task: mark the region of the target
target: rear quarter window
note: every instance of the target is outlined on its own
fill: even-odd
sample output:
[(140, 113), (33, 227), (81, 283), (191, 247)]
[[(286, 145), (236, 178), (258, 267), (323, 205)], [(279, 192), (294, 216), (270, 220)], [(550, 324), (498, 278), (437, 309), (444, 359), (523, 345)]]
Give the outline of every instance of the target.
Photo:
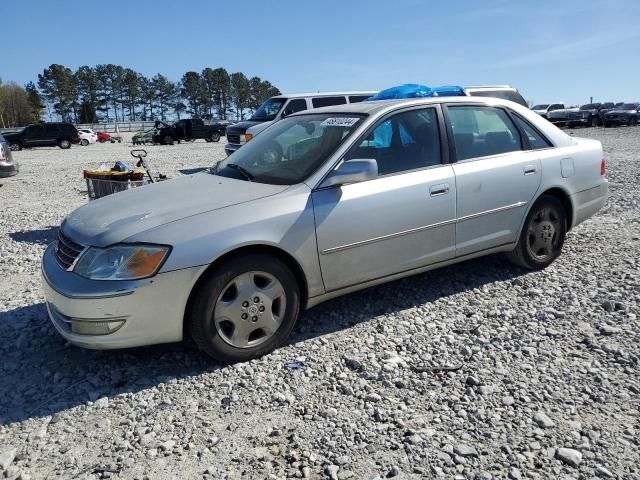
[(369, 95), (351, 95), (353, 96), (349, 96), (349, 102), (352, 103), (358, 103), (363, 101), (372, 96)]

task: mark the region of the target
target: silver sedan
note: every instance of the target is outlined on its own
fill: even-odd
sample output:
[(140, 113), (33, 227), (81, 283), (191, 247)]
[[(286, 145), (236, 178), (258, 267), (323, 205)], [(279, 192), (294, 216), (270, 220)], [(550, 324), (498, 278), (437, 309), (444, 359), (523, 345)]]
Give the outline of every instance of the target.
[(17, 174), (19, 170), (19, 164), (14, 160), (12, 156), (12, 152), (7, 142), (4, 137), (0, 133), (0, 178), (12, 176)]
[(203, 351), (225, 362), (241, 361), (267, 353), (285, 342), (302, 310), (339, 295), (486, 254), (504, 252), (516, 265), (533, 270), (545, 268), (560, 255), (567, 231), (596, 213), (605, 202), (608, 188), (601, 144), (597, 141), (571, 137), (526, 108), (508, 101), (490, 98), (444, 97), (437, 98), (366, 102), (318, 109), (295, 114), (273, 125), (209, 171), (126, 191), (89, 203), (67, 217), (60, 228), (58, 240), (49, 246), (42, 261), (43, 283), (50, 317), (57, 330), (71, 343), (90, 348), (117, 348), (178, 341), (189, 335)]

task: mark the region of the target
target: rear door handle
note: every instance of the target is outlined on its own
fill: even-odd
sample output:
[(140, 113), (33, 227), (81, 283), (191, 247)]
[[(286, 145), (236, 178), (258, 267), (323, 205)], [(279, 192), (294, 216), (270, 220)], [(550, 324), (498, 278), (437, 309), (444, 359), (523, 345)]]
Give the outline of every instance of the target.
[(523, 167), (524, 175), (531, 175), (536, 173), (537, 172), (537, 168), (533, 165), (527, 165)]
[(445, 183), (441, 184), (432, 185), (430, 188), (430, 194), (432, 197), (437, 196), (448, 194), (449, 190), (449, 184)]

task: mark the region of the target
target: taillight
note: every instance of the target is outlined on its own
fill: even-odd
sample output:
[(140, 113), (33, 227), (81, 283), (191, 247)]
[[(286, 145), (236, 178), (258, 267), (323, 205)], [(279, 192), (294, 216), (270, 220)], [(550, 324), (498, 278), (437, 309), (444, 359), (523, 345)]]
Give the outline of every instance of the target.
[(600, 172), (601, 176), (605, 176), (606, 174), (606, 160), (603, 158), (601, 161)]

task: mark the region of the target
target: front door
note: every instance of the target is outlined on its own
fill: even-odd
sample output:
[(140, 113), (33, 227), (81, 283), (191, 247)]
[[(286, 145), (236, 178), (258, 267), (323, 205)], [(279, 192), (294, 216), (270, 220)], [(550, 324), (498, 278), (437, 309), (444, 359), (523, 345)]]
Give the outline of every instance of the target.
[(518, 236), (522, 219), (541, 183), (541, 164), (538, 153), (534, 150), (525, 150), (525, 143), (515, 125), (504, 109), (485, 106), (463, 105), (449, 105), (447, 111), (455, 146), (457, 162), (453, 164), (456, 179), (457, 195), (456, 255), (461, 256), (515, 242)]
[(380, 176), (376, 179), (354, 184), (316, 190), (312, 195), (314, 208), (319, 256), (325, 288), (330, 291), (417, 268), (452, 258), (455, 252), (455, 212), (456, 188), (453, 167), (442, 162), (439, 115), (435, 107), (404, 111), (382, 119), (347, 155), (345, 159), (376, 159)]

